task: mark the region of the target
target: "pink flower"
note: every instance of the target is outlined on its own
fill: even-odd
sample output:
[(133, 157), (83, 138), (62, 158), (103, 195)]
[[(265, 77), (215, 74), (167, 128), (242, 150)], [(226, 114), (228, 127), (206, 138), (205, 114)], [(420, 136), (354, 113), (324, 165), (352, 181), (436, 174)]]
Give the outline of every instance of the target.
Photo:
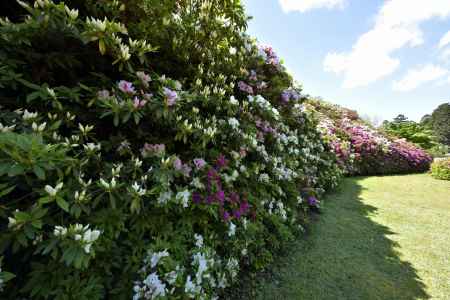
[(150, 85), (148, 84), (151, 80), (151, 77), (147, 74), (143, 72), (140, 72), (140, 71), (136, 73), (137, 76), (145, 87), (147, 87)]
[(168, 106), (173, 106), (176, 102), (178, 96), (176, 92), (165, 87), (163, 88), (163, 92), (166, 98), (166, 102)]
[(175, 158), (174, 162), (173, 160), (173, 165), (176, 170), (179, 171), (181, 170), (183, 165), (181, 160), (179, 158)]
[(197, 158), (193, 160), (195, 165), (198, 170), (199, 168), (199, 170), (203, 168), (206, 164), (205, 160), (200, 158)]
[(129, 94), (135, 94), (135, 89), (132, 84), (133, 83), (124, 80), (120, 80), (118, 84), (118, 88), (123, 92)]
[(133, 101), (133, 106), (137, 109), (144, 107), (147, 102), (146, 100), (139, 100), (136, 96)]
[(154, 155), (162, 155), (165, 151), (165, 145), (163, 144), (148, 144), (146, 142), (142, 150), (142, 154), (145, 158), (145, 156)]

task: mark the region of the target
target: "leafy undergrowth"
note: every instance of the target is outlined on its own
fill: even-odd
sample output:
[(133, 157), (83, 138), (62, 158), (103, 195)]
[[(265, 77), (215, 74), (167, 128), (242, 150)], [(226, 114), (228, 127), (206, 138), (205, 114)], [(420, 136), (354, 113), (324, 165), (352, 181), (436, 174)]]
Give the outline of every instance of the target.
[(277, 265), (273, 267), (270, 274), (264, 274), (254, 288), (243, 288), (249, 299), (427, 299), (450, 299), (449, 277), (450, 245), (450, 183), (433, 179), (426, 174), (417, 175), (349, 178), (343, 183), (340, 191), (329, 196), (321, 216), (310, 227), (310, 231), (304, 239), (298, 241)]

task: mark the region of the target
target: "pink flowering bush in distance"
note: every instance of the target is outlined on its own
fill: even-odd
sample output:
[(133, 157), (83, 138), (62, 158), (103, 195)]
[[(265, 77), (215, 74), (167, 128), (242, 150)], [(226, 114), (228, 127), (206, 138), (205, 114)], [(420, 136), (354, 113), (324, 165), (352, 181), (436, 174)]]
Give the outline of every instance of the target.
[(0, 91), (1, 101), (0, 120), (0, 213), (1, 299), (215, 299), (236, 282), (240, 275), (263, 269), (283, 245), (302, 232), (311, 208), (318, 207), (325, 191), (336, 186), (342, 174), (328, 143), (321, 137), (314, 111), (305, 106), (300, 87), (295, 87), (273, 48), (260, 46), (244, 33), (247, 18), (238, 2), (228, 1), (218, 4), (195, 1), (188, 7), (173, 1), (97, 1), (68, 1), (64, 3), (41, 0), (30, 4), (19, 2), (14, 13), (0, 22)]
[(426, 151), (417, 146), (402, 139), (397, 139), (387, 136), (360, 120), (354, 112), (322, 101), (310, 100), (310, 103), (319, 114), (320, 122), (319, 126), (325, 137), (330, 143), (338, 158), (339, 164), (345, 170), (347, 174), (354, 175), (393, 174), (399, 173), (422, 172), (429, 170), (430, 165), (432, 158)]

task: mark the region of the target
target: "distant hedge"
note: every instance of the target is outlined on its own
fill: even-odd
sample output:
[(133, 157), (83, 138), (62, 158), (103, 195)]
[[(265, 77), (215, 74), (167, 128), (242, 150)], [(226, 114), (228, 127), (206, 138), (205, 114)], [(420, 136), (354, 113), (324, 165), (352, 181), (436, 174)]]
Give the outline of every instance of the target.
[(439, 159), (435, 161), (431, 164), (431, 173), (434, 178), (445, 180), (450, 180), (450, 158), (446, 158), (444, 159)]
[(367, 175), (390, 174), (418, 172), (424, 172), (429, 170), (430, 165), (432, 158), (425, 150), (403, 139), (394, 138), (386, 134), (382, 131), (376, 129), (359, 118), (357, 114), (353, 111), (319, 100), (310, 99), (308, 103), (317, 111), (320, 122), (319, 126), (323, 133), (325, 139), (332, 145), (334, 153), (338, 156), (339, 163), (348, 175)]

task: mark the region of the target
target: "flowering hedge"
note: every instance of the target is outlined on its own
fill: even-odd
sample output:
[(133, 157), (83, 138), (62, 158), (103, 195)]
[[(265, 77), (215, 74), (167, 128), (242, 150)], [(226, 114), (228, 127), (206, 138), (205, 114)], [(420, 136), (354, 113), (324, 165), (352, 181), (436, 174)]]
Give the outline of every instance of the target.
[(338, 157), (340, 166), (344, 169), (347, 174), (356, 175), (393, 174), (399, 173), (422, 172), (429, 170), (430, 165), (432, 158), (427, 152), (417, 146), (402, 139), (398, 139), (387, 136), (375, 129), (358, 118), (356, 112), (342, 108), (336, 105), (332, 105), (322, 101), (310, 100), (309, 102), (319, 114), (320, 122), (320, 127), (325, 137), (331, 144), (335, 153)]
[(5, 298), (62, 299), (213, 299), (234, 282), (241, 271), (253, 272), (267, 265), (276, 251), (303, 229), (310, 209), (318, 206), (325, 190), (336, 186), (341, 175), (335, 157), (317, 129), (318, 123), (272, 48), (259, 46), (244, 34), (246, 18), (238, 1), (224, 1), (220, 4), (192, 0), (188, 6), (174, 1), (84, 1), (70, 1), (76, 8), (46, 0), (38, 0), (32, 5), (19, 1), (21, 8), (10, 19), (2, 18), (0, 29), (0, 96), (2, 100), (0, 114), (0, 257), (0, 288)]

